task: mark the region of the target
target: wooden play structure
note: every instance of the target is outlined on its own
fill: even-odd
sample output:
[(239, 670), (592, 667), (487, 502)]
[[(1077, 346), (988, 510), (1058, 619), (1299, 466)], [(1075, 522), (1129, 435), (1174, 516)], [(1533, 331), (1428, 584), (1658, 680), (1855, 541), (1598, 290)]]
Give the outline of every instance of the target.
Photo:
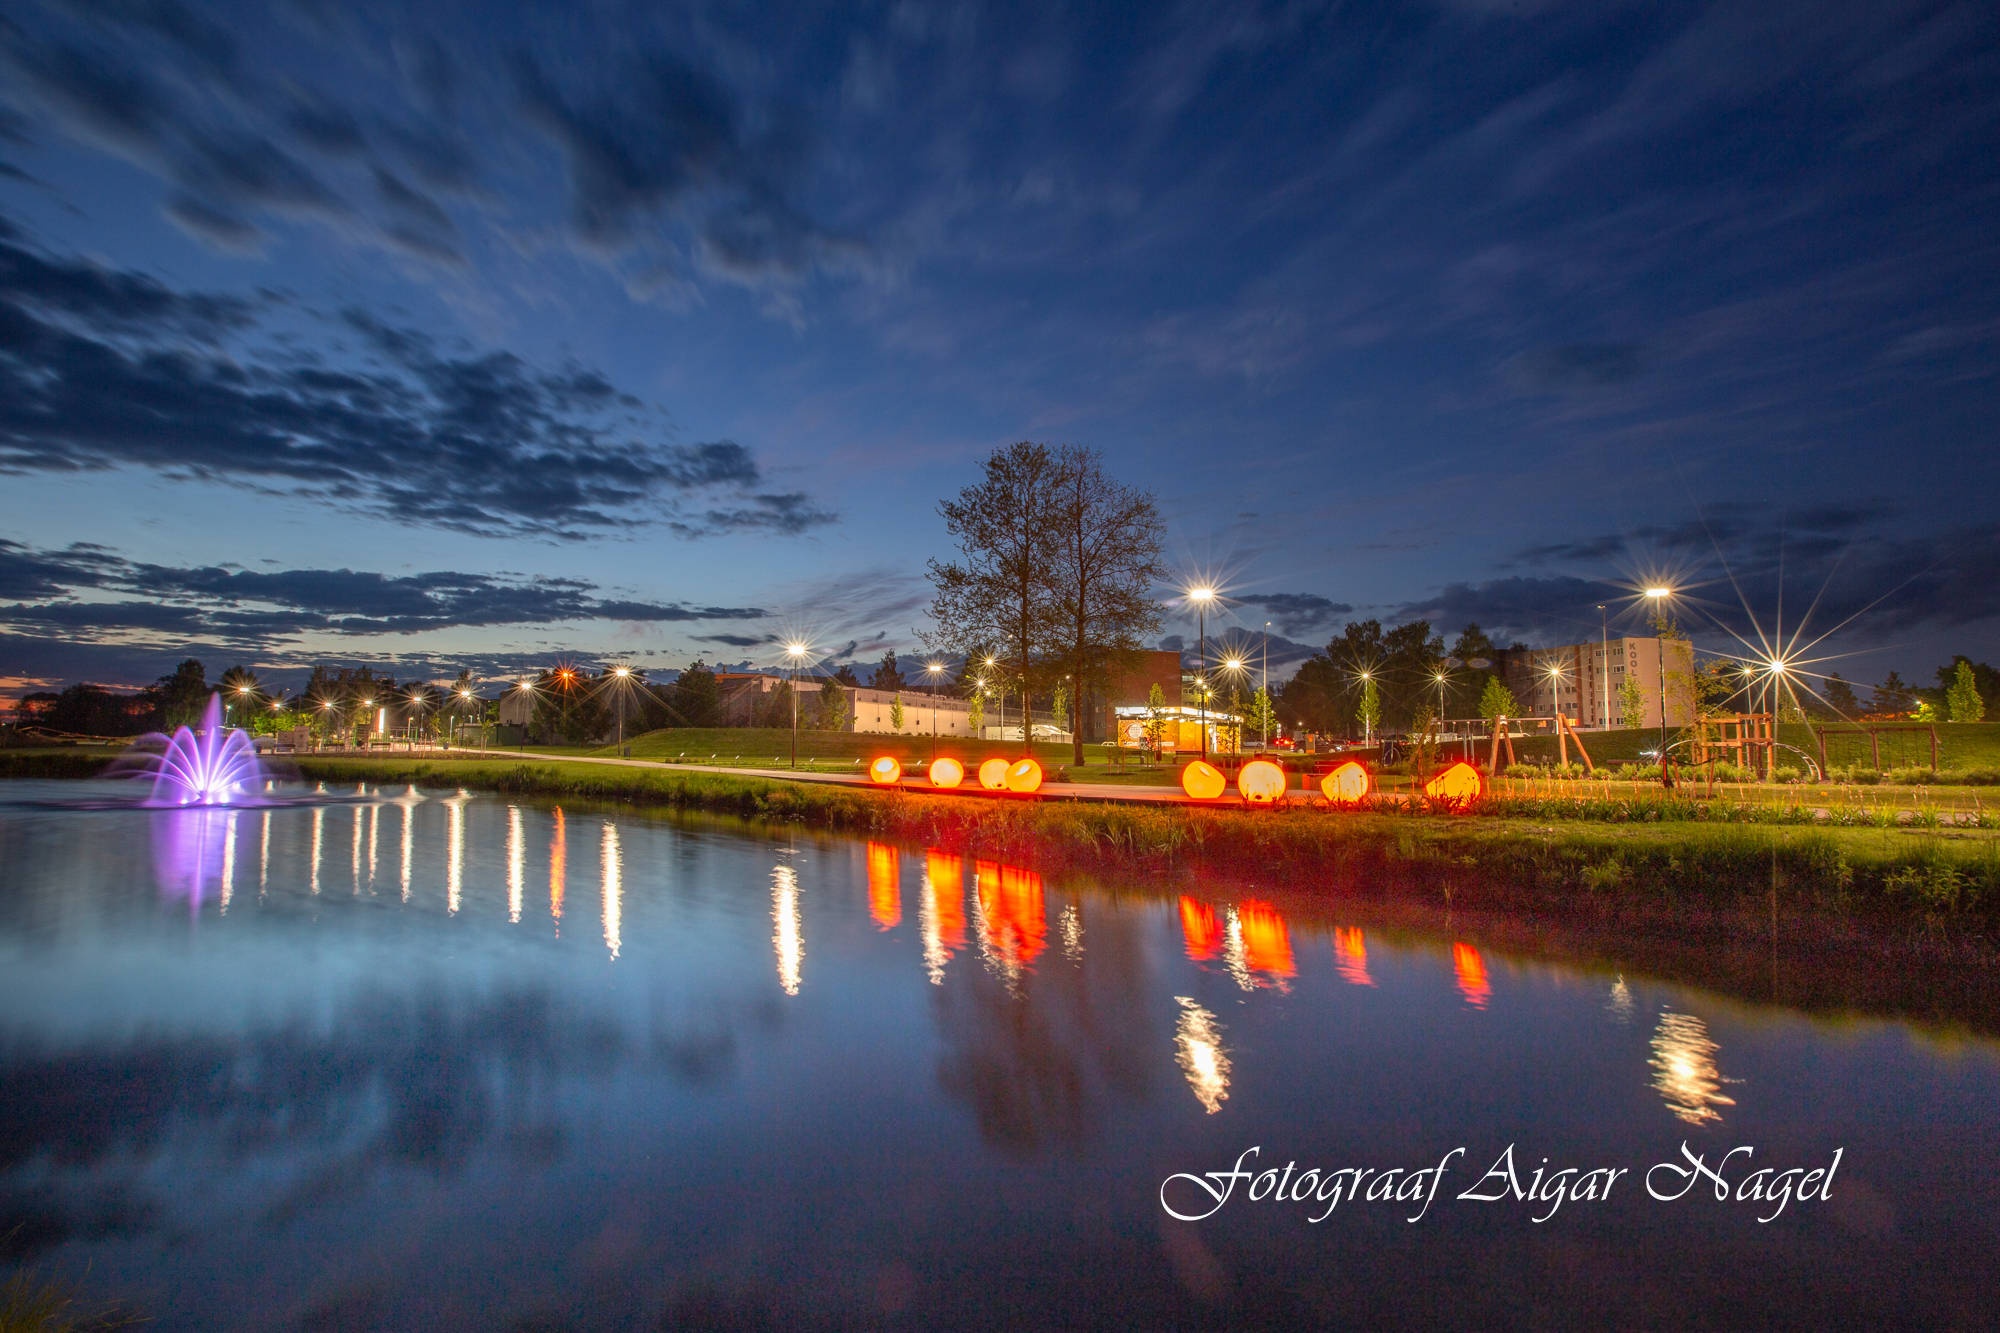
[(1500, 753), (1504, 745), (1508, 766), (1517, 762), (1511, 742), (1512, 723), (1552, 723), (1558, 741), (1560, 762), (1567, 767), (1569, 744), (1573, 741), (1587, 773), (1594, 774), (1594, 765), (1573, 722), (1558, 711), (1552, 718), (1510, 718), (1503, 716), (1494, 719), (1488, 772), (1496, 775), (1504, 771), (1499, 766)]
[(1712, 773), (1714, 763), (1725, 754), (1738, 767), (1755, 768), (1761, 777), (1769, 778), (1772, 771), (1776, 732), (1775, 717), (1769, 712), (1716, 714), (1703, 718), (1691, 742), (1692, 761), (1696, 766), (1709, 765)]
[(1832, 735), (1868, 735), (1870, 743), (1872, 764), (1878, 772), (1883, 771), (1880, 737), (1881, 733), (1913, 733), (1928, 734), (1930, 765), (1933, 772), (1938, 770), (1939, 743), (1935, 725), (1884, 725), (1865, 724), (1845, 727), (1815, 727), (1822, 773), (1828, 770), (1827, 736)]

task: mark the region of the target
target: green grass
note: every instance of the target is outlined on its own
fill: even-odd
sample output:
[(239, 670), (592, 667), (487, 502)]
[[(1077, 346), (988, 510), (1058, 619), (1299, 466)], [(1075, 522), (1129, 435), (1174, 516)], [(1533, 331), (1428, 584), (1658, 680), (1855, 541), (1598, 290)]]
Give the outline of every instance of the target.
[[(2000, 768), (2000, 722), (1937, 723), (1940, 767), (1960, 769)], [(1630, 729), (1583, 733), (1584, 743), (1593, 761), (1598, 765), (1647, 762), (1641, 752), (1658, 748), (1658, 729)], [(1886, 733), (1880, 737), (1884, 768), (1929, 766), (1929, 735), (1920, 732)], [(1873, 762), (1867, 735), (1839, 734), (1828, 737), (1827, 761), (1830, 767), (1867, 766)], [(1553, 736), (1521, 737), (1512, 742), (1520, 762), (1555, 762), (1559, 745)], [(1779, 740), (1818, 758), (1818, 742), (1815, 726), (1787, 723), (1779, 726)], [(1779, 762), (1803, 767), (1798, 759), (1781, 750)], [(1478, 746), (1483, 763), (1487, 746)], [(1842, 727), (1860, 724), (1835, 723)]]

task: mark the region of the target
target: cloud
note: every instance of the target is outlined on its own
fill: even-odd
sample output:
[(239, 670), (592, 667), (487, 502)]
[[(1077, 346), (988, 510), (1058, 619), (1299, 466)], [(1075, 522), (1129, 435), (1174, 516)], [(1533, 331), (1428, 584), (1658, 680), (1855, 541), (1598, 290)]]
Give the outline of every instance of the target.
[(743, 648), (758, 646), (777, 641), (775, 636), (748, 636), (732, 634), (692, 636), (692, 641), (702, 643), (717, 643), (727, 646)]
[(344, 569), (257, 572), (216, 567), (175, 567), (129, 561), (96, 547), (80, 546), (61, 551), (38, 551), (0, 540), (0, 595), (18, 599), (0, 607), (0, 625), (18, 634), (62, 634), (106, 641), (133, 634), (215, 639), (236, 648), (270, 650), (307, 632), (352, 636), (417, 633), (452, 628), (603, 620), (644, 623), (695, 623), (765, 619), (769, 613), (760, 607), (736, 607), (602, 598), (595, 585), (579, 579), (510, 577), (442, 571), (400, 576)]
[(335, 329), (362, 339), (361, 355), (237, 354), (259, 311), (245, 300), (174, 292), (150, 278), (38, 254), (11, 238), (0, 238), (0, 472), (92, 471), (124, 466), (319, 497), (393, 521), (490, 536), (531, 535), (569, 539), (661, 521), (683, 538), (746, 530), (795, 535), (837, 520), (803, 492), (768, 493), (752, 453), (735, 441), (673, 442), (660, 415), (582, 365), (538, 368), (509, 353), (446, 349), (429, 337), (350, 310)]
[(1543, 391), (1602, 388), (1624, 384), (1637, 377), (1642, 371), (1641, 349), (1637, 343), (1575, 343), (1544, 347), (1519, 354), (1511, 362), (1512, 371), (1532, 389)]
[(1281, 593), (1239, 598), (1242, 604), (1261, 608), (1271, 613), (1274, 624), (1285, 635), (1296, 635), (1328, 625), (1335, 617), (1351, 613), (1355, 608), (1350, 604), (1334, 602), (1327, 598), (1313, 594), (1287, 594)]

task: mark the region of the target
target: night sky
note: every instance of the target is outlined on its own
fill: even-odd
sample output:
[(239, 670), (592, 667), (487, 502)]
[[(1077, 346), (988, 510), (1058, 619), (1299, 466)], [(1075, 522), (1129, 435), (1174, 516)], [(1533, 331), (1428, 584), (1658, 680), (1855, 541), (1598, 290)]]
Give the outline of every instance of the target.
[(776, 663), (773, 638), (802, 632), (835, 661), (918, 651), (926, 558), (950, 552), (935, 501), (971, 481), (986, 450), (1022, 438), (1100, 447), (1115, 474), (1158, 491), (1176, 569), (1229, 590), (1225, 638), (1273, 624), (1274, 669), (1364, 616), (1554, 645), (1597, 635), (1599, 602), (1635, 632), (1634, 585), (1671, 580), (1704, 647), (1738, 648), (1726, 631), (1800, 624), (1849, 679), (1930, 678), (1954, 651), (1993, 659), (2000, 606), (1995, 376), (2000, 326), (2000, 11), (1990, 4), (1796, 2), (1033, 5), (201, 4), (176, 0), (15, 0), (0, 22), (0, 686), (142, 685), (188, 654), (295, 684), (314, 660), (499, 676), (552, 660)]

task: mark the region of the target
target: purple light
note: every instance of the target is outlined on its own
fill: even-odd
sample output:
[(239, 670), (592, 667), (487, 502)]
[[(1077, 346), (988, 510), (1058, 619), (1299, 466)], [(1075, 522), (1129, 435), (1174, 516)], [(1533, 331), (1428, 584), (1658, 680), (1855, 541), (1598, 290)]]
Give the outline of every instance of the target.
[(263, 770), (247, 733), (239, 729), (224, 729), (220, 696), (211, 696), (199, 734), (181, 726), (171, 737), (160, 737), (166, 742), (164, 753), (142, 759), (140, 771), (153, 775), (153, 789), (148, 804), (171, 806), (230, 804), (237, 793), (252, 790), (263, 777)]

